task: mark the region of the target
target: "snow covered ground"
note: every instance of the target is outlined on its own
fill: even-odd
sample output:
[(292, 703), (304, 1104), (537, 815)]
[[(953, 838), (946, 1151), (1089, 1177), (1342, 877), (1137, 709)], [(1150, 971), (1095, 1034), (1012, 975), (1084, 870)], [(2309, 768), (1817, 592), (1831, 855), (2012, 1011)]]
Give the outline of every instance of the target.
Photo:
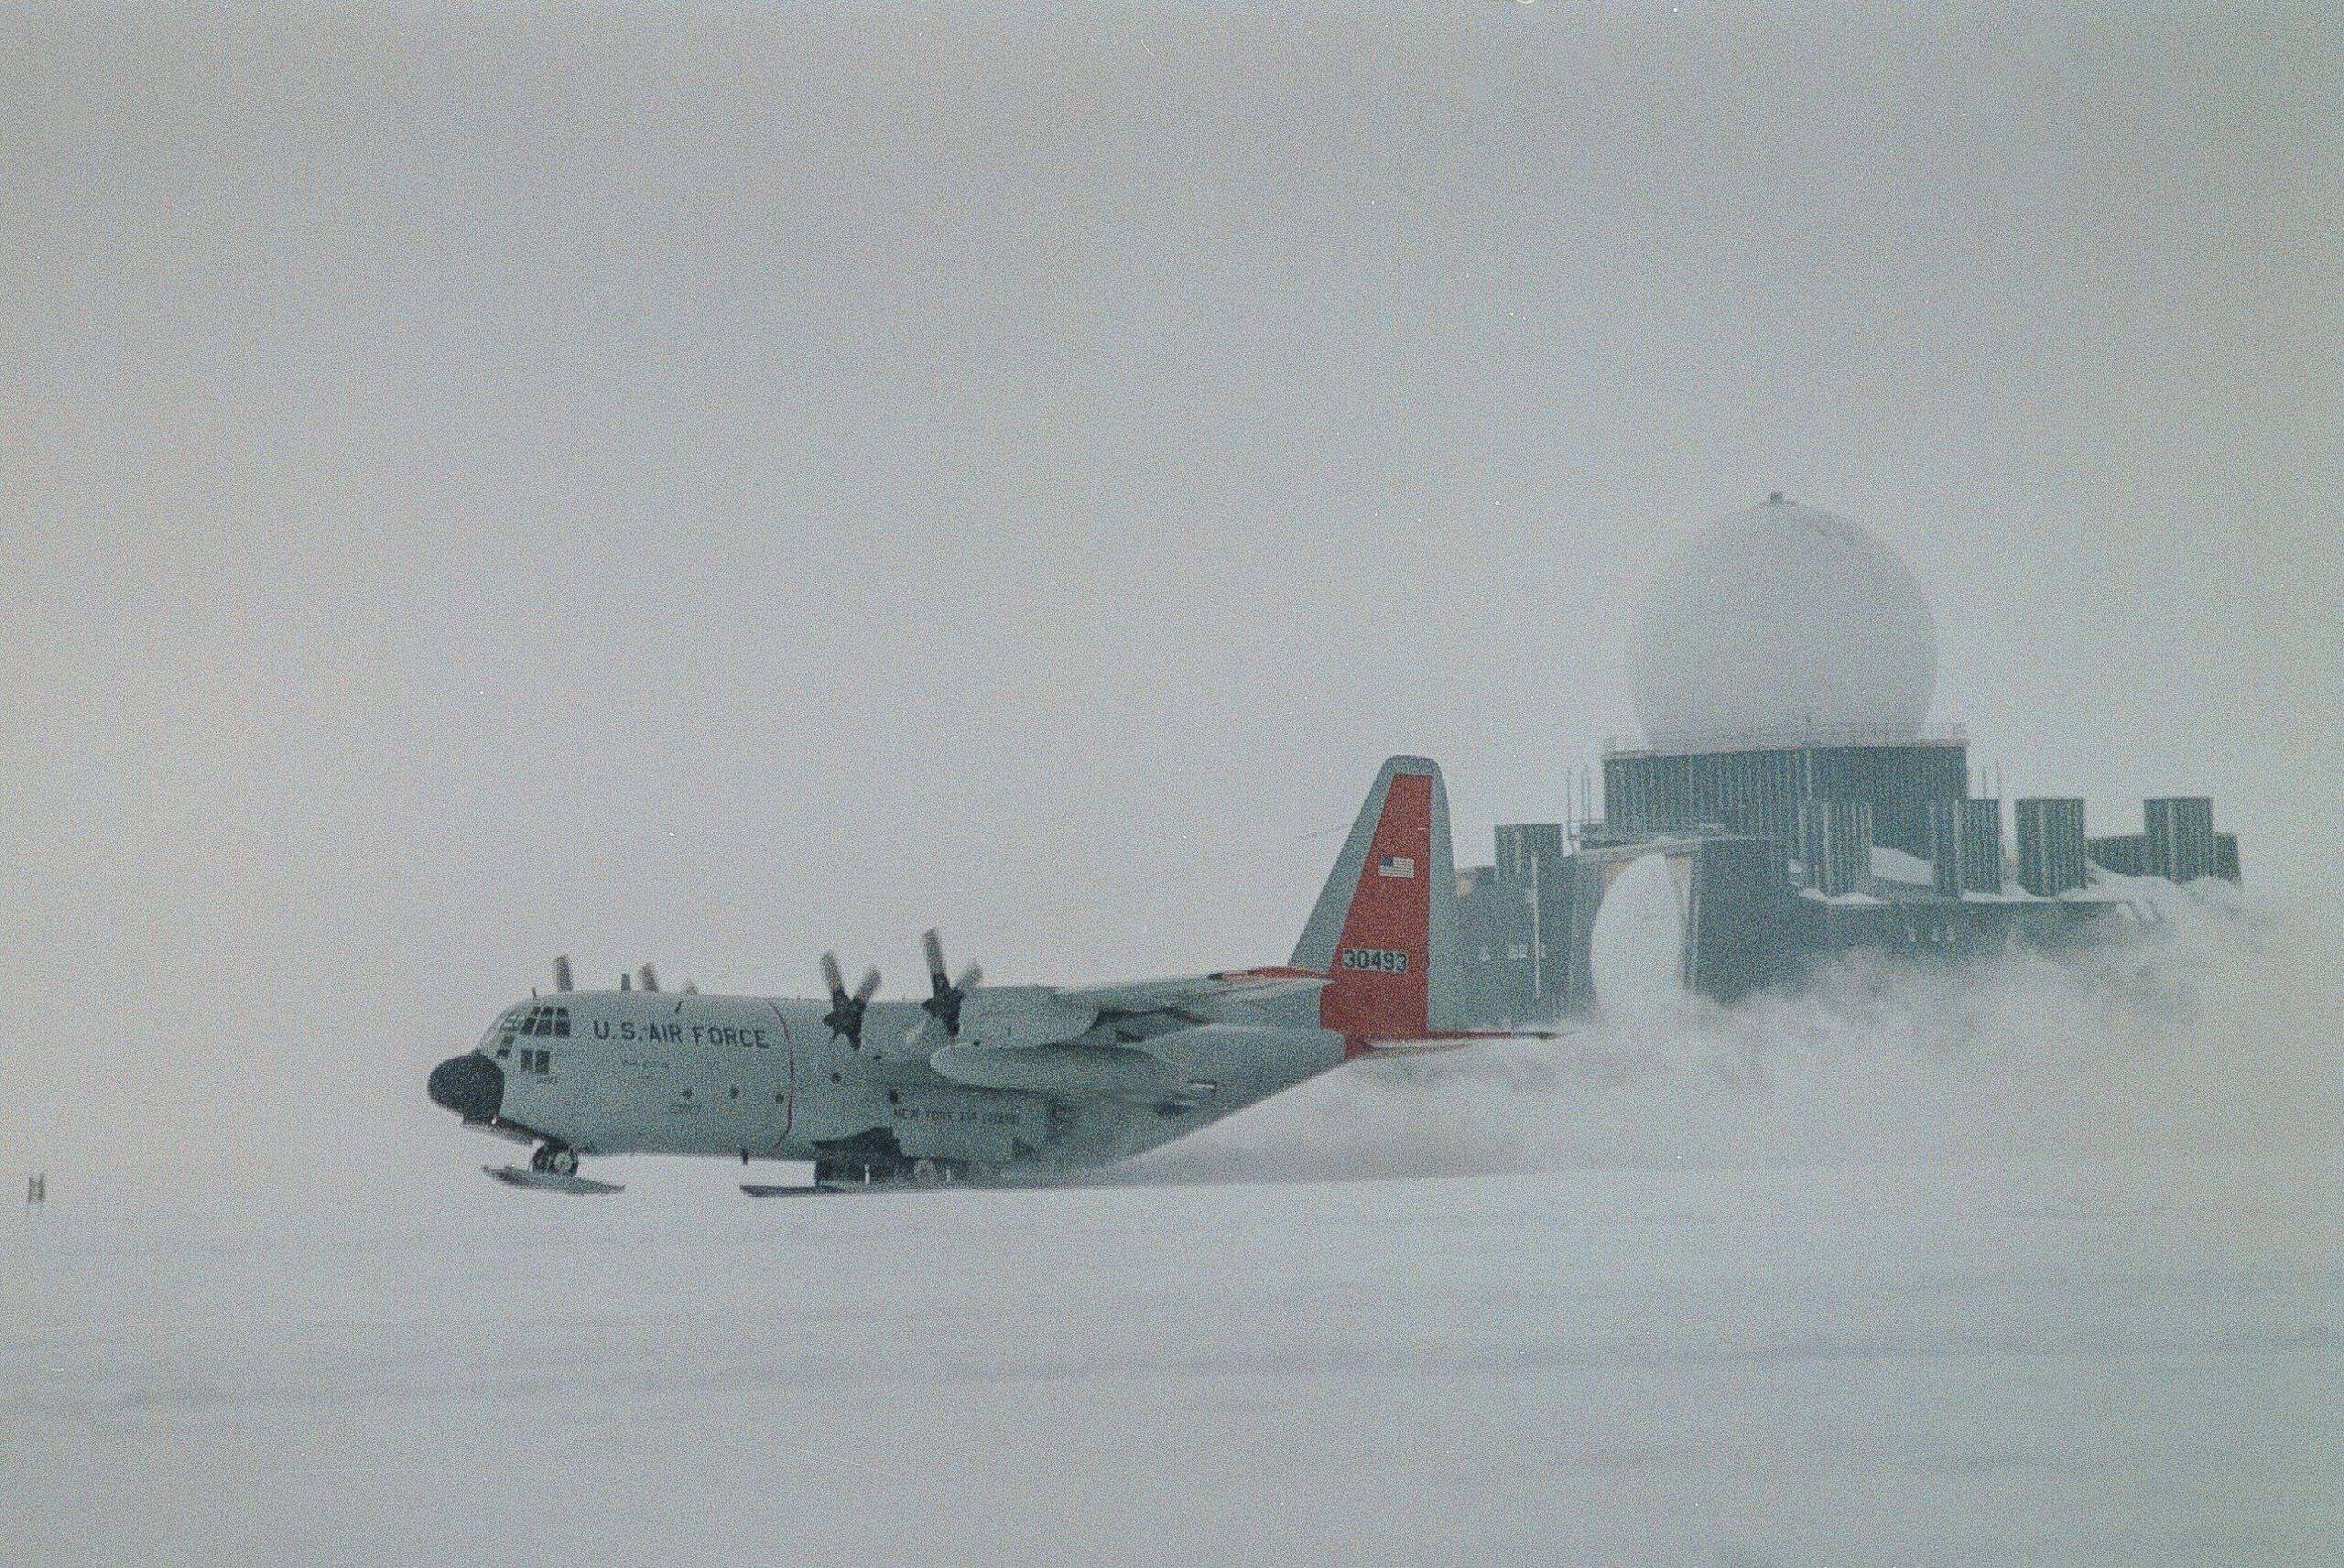
[(2335, 1562), (2344, 1535), (2344, 1241), (2331, 961), (2225, 916), (2212, 935), (2177, 922), (2153, 946), (1937, 977), (1852, 968), (1813, 993), (1720, 1012), (1677, 1000), (1565, 1042), (1352, 1066), (1162, 1154), (1123, 1183), (1076, 1191), (748, 1201), (720, 1163), (603, 1161), (625, 1194), (586, 1201), (503, 1190), (477, 1173), (504, 1149), (450, 1126), (401, 1080), (396, 1145), (351, 1176), (163, 1193), (58, 1180), (47, 1213), (0, 1222), (0, 1563), (2256, 1563)]
[(480, 1185), (468, 1206), (340, 1229), (258, 1219), (94, 1226), (66, 1211), (11, 1228), (5, 1253), (13, 1331), (0, 1358), (0, 1537), (11, 1563), (1684, 1563), (2330, 1562), (2344, 1525), (2344, 1286), (2332, 1249), (2286, 1242), (2310, 1208), (2338, 1201), (2333, 1171), (2268, 1168), (2206, 1188), (2157, 1187), (2096, 1167), (1629, 1171), (753, 1203), (727, 1195), (714, 1168), (646, 1171), (620, 1199), (564, 1202)]

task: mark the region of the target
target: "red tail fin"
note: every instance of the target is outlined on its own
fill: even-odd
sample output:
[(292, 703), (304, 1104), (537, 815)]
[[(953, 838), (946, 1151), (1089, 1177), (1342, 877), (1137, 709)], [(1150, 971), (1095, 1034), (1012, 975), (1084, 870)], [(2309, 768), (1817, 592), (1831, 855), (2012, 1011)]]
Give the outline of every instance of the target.
[(1387, 761), (1364, 806), (1293, 957), (1293, 967), (1333, 976), (1321, 996), (1321, 1025), (1342, 1034), (1353, 1054), (1375, 1041), (1423, 1039), (1431, 1035), (1447, 990), (1454, 982), (1454, 887), (1446, 798), (1437, 766), (1424, 758), (1400, 757)]

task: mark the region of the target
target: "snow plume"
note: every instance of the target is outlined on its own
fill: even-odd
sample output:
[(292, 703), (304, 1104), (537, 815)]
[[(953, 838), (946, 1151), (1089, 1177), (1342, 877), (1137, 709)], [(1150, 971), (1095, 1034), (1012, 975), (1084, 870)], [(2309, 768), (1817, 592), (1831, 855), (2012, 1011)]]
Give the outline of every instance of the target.
[(2328, 1014), (2342, 988), (2333, 925), (2243, 903), (2227, 885), (2203, 882), (2188, 890), (2132, 884), (2138, 913), (2103, 922), (2105, 938), (2066, 952), (2021, 951), (1945, 968), (1850, 955), (1801, 989), (1722, 1007), (1683, 994), (1640, 990), (1606, 1007), (1558, 1043), (1508, 1042), (1429, 1055), (1358, 1063), (1156, 1154), (1140, 1167), (1147, 1176), (1189, 1179), (1406, 1175), (1626, 1165), (1793, 1164), (2079, 1160), (2181, 1164), (2334, 1152), (2339, 1144), (2339, 1048)]

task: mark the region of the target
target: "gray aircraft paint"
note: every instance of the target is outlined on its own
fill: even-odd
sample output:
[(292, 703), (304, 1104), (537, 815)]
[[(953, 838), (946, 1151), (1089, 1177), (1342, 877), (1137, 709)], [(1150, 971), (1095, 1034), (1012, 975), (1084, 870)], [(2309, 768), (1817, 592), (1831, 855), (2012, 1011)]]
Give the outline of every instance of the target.
[[(497, 1066), (466, 1070), (497, 1083), (492, 1114), (445, 1103), (505, 1135), (584, 1155), (653, 1153), (811, 1161), (904, 1173), (939, 1163), (963, 1180), (1036, 1180), (1145, 1152), (1329, 1070), (1345, 1060), (1345, 1039), (1319, 1023), (1320, 991), (1334, 979), (1335, 947), (1396, 775), (1429, 778), (1429, 988), (1438, 1008), (1456, 989), (1454, 880), (1446, 795), (1437, 764), (1419, 757), (1394, 757), (1381, 766), (1286, 970), (1243, 971), (1082, 987), (1009, 986), (971, 989), (954, 1037), (917, 1002), (874, 1000), (863, 1017), (859, 1044), (829, 1027), (831, 1001), (625, 989), (536, 995), (500, 1012), (472, 1054)], [(564, 1174), (544, 1184), (560, 1190), (598, 1190)], [(433, 1075), (432, 1098), (443, 1096), (441, 1074), (466, 1063), (459, 1056)]]
[[(493, 1024), (479, 1048), (506, 1070), (501, 1119), (589, 1154), (656, 1153), (819, 1160), (827, 1144), (880, 1129), (894, 1134), (903, 1156), (1047, 1168), (1094, 1163), (1145, 1151), (1341, 1063), (1341, 1038), (1310, 1024), (1278, 1021), (1255, 1003), (1199, 994), (1180, 1005), (1208, 1022), (1164, 1030), (1137, 1048), (1104, 1044), (991, 1051), (972, 1044), (941, 1044), (932, 1055), (972, 1064), (965, 1077), (947, 1076), (913, 1041), (928, 1020), (915, 1003), (874, 1003), (859, 1052), (823, 1027), (823, 1001), (616, 992), (567, 992), (573, 1033), (566, 1039), (515, 1038), (498, 1057), (505, 1021), (529, 1009), (521, 1002)], [(519, 1067), (523, 1050), (548, 1053), (545, 1072)], [(767, 1045), (719, 1043), (763, 1027)], [(675, 1028), (681, 1039), (650, 1037)]]

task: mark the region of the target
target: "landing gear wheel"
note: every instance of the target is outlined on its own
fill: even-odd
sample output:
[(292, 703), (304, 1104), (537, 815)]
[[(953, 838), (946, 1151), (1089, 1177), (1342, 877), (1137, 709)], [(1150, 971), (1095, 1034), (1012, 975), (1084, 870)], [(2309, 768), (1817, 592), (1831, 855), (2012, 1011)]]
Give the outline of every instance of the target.
[(530, 1168), (534, 1173), (543, 1173), (548, 1171), (551, 1157), (553, 1151), (549, 1145), (541, 1145), (533, 1152), (530, 1161)]
[(575, 1175), (579, 1162), (576, 1152), (567, 1148), (559, 1148), (551, 1151), (548, 1158), (548, 1167), (552, 1173), (564, 1178)]

